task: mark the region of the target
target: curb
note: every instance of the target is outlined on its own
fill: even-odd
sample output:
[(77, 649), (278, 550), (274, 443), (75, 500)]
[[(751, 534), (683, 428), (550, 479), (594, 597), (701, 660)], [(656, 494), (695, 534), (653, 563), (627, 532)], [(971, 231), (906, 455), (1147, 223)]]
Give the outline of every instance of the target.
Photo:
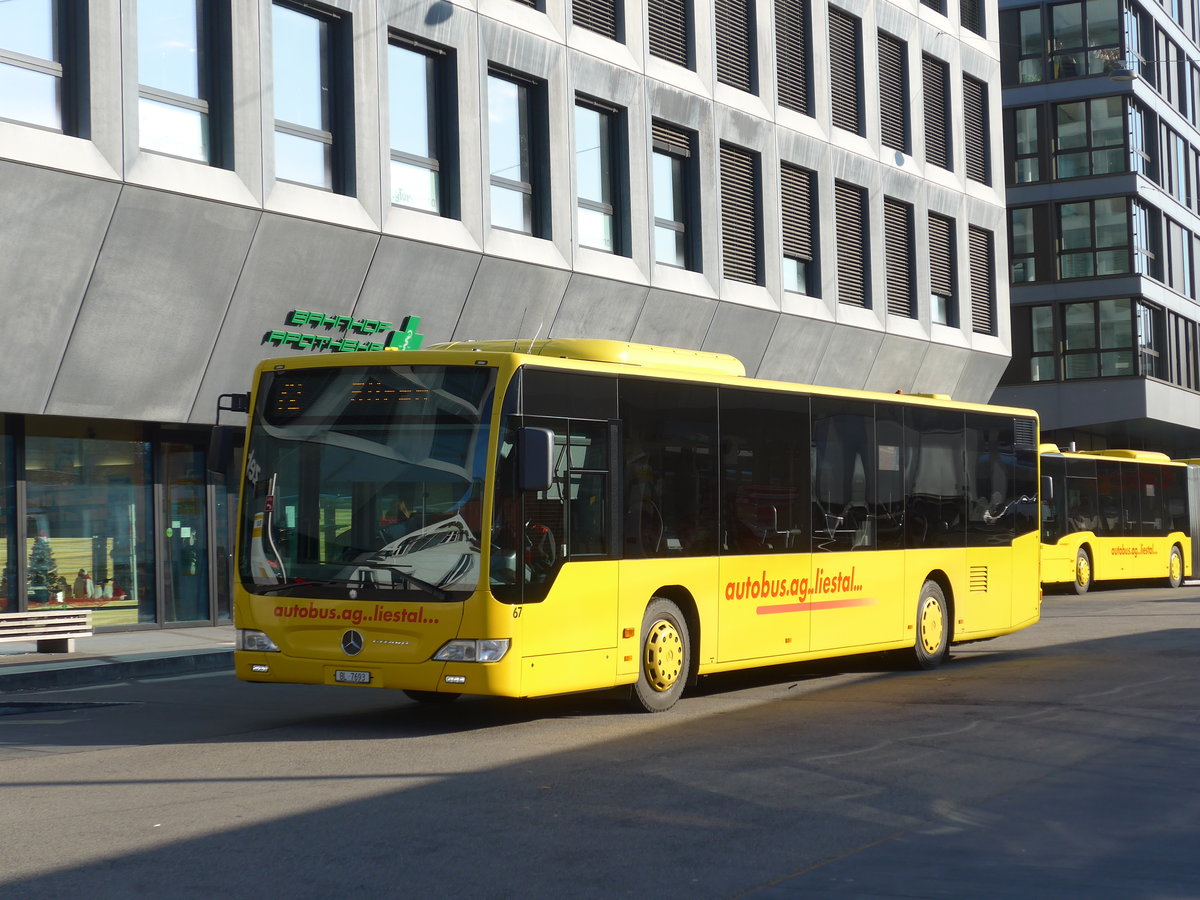
[(0, 670), (0, 693), (79, 687), (113, 683), (132, 679), (208, 673), (222, 671), (233, 671), (233, 649), (202, 652), (184, 651), (151, 655), (132, 655), (51, 663), (33, 663), (26, 666), (12, 666), (8, 671)]

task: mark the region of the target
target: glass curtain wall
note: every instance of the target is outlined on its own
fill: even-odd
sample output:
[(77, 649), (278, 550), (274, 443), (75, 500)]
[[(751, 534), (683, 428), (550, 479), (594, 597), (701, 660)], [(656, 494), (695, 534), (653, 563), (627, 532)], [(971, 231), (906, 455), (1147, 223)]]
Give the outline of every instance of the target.
[(17, 558), (14, 551), (15, 535), (15, 486), (12, 462), (13, 443), (8, 431), (5, 418), (0, 415), (0, 612), (16, 611), (17, 607)]
[(209, 570), (207, 496), (203, 453), (197, 445), (171, 439), (161, 445), (163, 467), (161, 528), (164, 538), (162, 546), (163, 592), (163, 617), (169, 623), (209, 621)]

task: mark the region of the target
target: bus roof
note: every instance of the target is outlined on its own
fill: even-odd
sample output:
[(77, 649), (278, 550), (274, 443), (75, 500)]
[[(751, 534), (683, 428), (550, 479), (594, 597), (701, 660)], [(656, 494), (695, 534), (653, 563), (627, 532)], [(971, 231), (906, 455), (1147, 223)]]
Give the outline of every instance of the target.
[(1056, 444), (1048, 443), (1042, 443), (1039, 448), (1040, 454), (1056, 454), (1074, 458), (1090, 458), (1123, 459), (1132, 461), (1161, 463), (1166, 462), (1187, 462), (1185, 461), (1173, 461), (1167, 454), (1155, 451), (1124, 449), (1111, 449), (1080, 451), (1063, 451)]
[(745, 369), (740, 360), (729, 354), (598, 339), (543, 339), (534, 341), (516, 340), (462, 341), (433, 344), (428, 350), (464, 350), (495, 353), (499, 352), (655, 368), (663, 368), (687, 371), (692, 374), (711, 374), (729, 377), (745, 377)]

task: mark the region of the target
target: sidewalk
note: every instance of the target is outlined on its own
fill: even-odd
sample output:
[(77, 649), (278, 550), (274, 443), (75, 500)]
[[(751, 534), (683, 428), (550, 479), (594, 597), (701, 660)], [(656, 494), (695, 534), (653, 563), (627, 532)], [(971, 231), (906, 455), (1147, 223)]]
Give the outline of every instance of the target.
[(37, 653), (34, 641), (0, 644), (0, 693), (74, 687), (121, 681), (133, 678), (170, 676), (232, 669), (235, 633), (232, 625), (97, 634), (90, 637), (77, 639), (75, 653)]

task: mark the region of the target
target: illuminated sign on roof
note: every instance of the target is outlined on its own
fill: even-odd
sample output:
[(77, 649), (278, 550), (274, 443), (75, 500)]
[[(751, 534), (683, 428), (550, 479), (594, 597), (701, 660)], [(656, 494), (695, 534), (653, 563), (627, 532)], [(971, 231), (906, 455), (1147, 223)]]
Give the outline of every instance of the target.
[[(262, 342), (281, 347), (291, 347), (297, 350), (348, 352), (391, 350), (415, 350), (420, 348), (424, 336), (418, 332), (421, 318), (407, 315), (398, 326), (387, 321), (301, 310), (292, 310), (285, 321), (288, 326), (300, 328), (307, 327), (312, 331), (288, 331), (274, 330), (265, 334)], [(374, 336), (389, 332), (386, 340), (382, 341)]]

